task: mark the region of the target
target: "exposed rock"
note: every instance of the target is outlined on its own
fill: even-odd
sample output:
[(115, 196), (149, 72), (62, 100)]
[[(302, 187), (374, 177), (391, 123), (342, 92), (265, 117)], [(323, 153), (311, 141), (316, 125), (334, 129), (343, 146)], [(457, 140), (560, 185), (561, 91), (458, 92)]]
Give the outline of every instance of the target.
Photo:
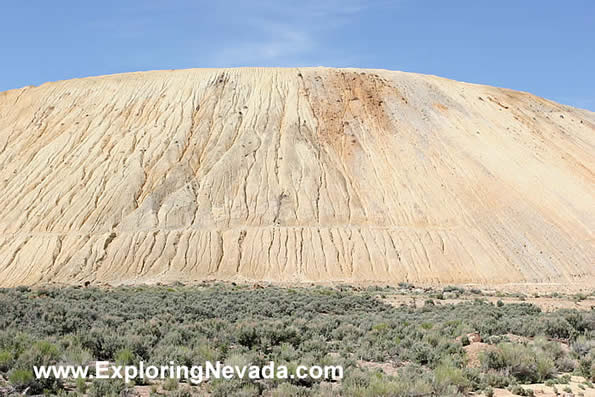
[(145, 72), (62, 81), (0, 93), (0, 286), (47, 283), (100, 284), (213, 280), (314, 282), (447, 283), (573, 282), (594, 280), (595, 176), (595, 114), (551, 102), (526, 93), (447, 80), (438, 77), (388, 71), (316, 68), (294, 69), (245, 68)]
[(481, 342), (475, 342), (463, 347), (463, 349), (466, 353), (467, 363), (467, 367), (472, 368), (479, 368), (481, 364), (480, 359), (481, 354), (487, 352), (491, 351), (495, 351), (498, 349), (494, 346)]
[(466, 335), (470, 343), (477, 343), (482, 342), (482, 340), (480, 334), (477, 332), (471, 332), (473, 333), (469, 333)]

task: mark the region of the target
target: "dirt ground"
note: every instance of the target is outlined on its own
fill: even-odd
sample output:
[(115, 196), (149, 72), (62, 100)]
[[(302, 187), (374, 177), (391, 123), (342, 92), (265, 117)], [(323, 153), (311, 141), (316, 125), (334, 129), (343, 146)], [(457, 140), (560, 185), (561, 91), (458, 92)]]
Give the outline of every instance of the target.
[[(506, 304), (513, 303), (531, 303), (536, 305), (546, 312), (562, 309), (590, 310), (595, 307), (595, 300), (592, 296), (581, 301), (574, 300), (572, 296), (546, 297), (541, 296), (537, 297), (530, 295), (523, 299), (516, 297), (504, 297), (480, 295), (463, 295), (457, 298), (433, 299), (433, 302), (437, 305), (455, 304), (467, 301), (472, 301), (476, 299), (481, 299), (496, 304), (499, 300)], [(424, 305), (426, 300), (429, 299), (427, 295), (405, 294), (406, 295), (387, 295), (382, 299), (386, 302), (395, 306), (415, 304), (416, 308)]]
[[(571, 382), (567, 385), (555, 385), (556, 389), (546, 386), (542, 383), (538, 384), (522, 385), (523, 389), (530, 389), (534, 391), (535, 396), (546, 397), (567, 397), (574, 396), (595, 397), (595, 388), (584, 387), (582, 390), (579, 385), (586, 380), (581, 377), (573, 376)], [(494, 389), (494, 396), (498, 397), (517, 396), (506, 389)], [(475, 396), (486, 396), (480, 393), (481, 394), (471, 394)], [(572, 392), (563, 391), (567, 388), (569, 388)]]

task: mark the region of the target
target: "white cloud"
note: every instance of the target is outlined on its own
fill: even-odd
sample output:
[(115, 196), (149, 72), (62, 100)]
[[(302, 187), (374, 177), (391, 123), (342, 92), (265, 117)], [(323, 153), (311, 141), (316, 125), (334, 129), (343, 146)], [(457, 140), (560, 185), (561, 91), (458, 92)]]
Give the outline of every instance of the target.
[(241, 64), (264, 63), (281, 61), (285, 58), (298, 56), (307, 52), (314, 48), (315, 44), (309, 32), (302, 30), (295, 30), (291, 25), (282, 25), (270, 24), (266, 27), (267, 31), (266, 37), (259, 39), (252, 39), (248, 38), (229, 47), (222, 48), (212, 56), (214, 63), (224, 66), (232, 66)]
[(363, 10), (364, 6), (359, 0), (331, 1), (316, 1), (308, 0), (286, 4), (282, 2), (272, 2), (263, 0), (251, 3), (246, 15), (239, 15), (233, 20), (236, 29), (240, 28), (246, 32), (245, 38), (240, 38), (228, 46), (223, 43), (219, 44), (219, 49), (212, 53), (208, 62), (214, 66), (243, 66), (252, 65), (305, 66), (327, 62), (334, 63), (347, 60), (344, 54), (333, 54), (325, 45), (325, 39), (328, 34), (341, 28)]

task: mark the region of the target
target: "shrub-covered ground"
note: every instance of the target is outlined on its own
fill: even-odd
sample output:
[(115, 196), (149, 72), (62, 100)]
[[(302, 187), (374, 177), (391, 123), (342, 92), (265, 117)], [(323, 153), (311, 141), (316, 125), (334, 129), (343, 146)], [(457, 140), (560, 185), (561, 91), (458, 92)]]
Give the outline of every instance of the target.
[[(431, 396), (466, 395), (475, 390), (490, 396), (492, 389), (506, 387), (518, 393), (526, 393), (520, 384), (548, 382), (563, 391), (566, 378), (559, 374), (570, 373), (586, 377), (585, 390), (591, 388), (595, 375), (595, 311), (560, 310), (547, 313), (529, 303), (503, 304), (483, 301), (480, 293), (454, 288), (428, 292), (423, 308), (411, 305), (393, 306), (383, 302), (383, 296), (400, 293), (398, 288), (309, 287), (297, 288), (268, 287), (255, 289), (248, 285), (207, 284), (200, 286), (141, 286), (104, 289), (90, 288), (0, 289), (0, 395), (13, 393), (104, 396), (132, 394), (140, 388), (114, 381), (77, 381), (35, 380), (31, 366), (54, 364), (86, 364), (100, 359), (126, 365), (140, 362), (161, 364), (173, 361), (190, 366), (218, 360), (228, 363), (262, 365), (271, 361), (294, 368), (298, 365), (344, 365), (346, 375), (341, 381), (333, 382), (311, 380), (212, 380), (198, 386), (170, 381), (147, 387), (153, 395), (189, 395), (197, 393), (215, 396), (252, 395), (290, 396)], [(480, 364), (470, 368), (464, 346), (470, 343), (466, 334), (477, 331), (491, 348), (480, 354)], [(437, 304), (442, 293), (477, 294), (476, 299), (456, 304)], [(410, 285), (402, 285), (400, 289), (412, 289)], [(382, 371), (388, 365), (392, 371)]]

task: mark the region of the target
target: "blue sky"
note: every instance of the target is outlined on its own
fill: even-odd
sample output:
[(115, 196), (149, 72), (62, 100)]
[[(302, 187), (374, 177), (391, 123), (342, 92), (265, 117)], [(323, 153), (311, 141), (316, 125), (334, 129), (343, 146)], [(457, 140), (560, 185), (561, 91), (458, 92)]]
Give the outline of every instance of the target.
[(381, 68), (433, 74), (458, 80), (523, 90), (570, 105), (595, 110), (595, 0), (552, 1), (548, 0), (500, 1), (474, 0), (433, 1), (411, 0), (313, 0), (194, 1), (184, 0), (104, 1), (56, 0), (52, 1), (4, 1), (0, 13), (0, 91), (45, 82), (86, 76), (145, 70), (202, 67), (259, 66), (324, 66)]

